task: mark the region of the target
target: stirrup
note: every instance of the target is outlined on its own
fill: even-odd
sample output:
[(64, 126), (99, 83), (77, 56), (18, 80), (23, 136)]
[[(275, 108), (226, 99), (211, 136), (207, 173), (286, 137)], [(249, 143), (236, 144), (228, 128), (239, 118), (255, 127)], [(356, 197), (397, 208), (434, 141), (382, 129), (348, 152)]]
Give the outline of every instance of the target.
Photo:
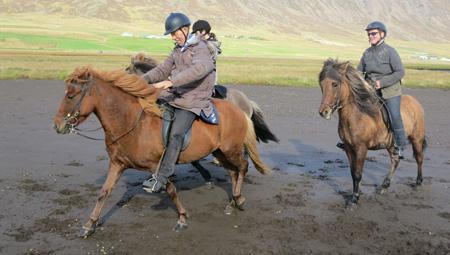
[(403, 151), (404, 150), (396, 146), (394, 146), (394, 155), (397, 155), (399, 159), (404, 159)]
[(146, 192), (153, 193), (159, 193), (164, 190), (166, 189), (166, 185), (164, 184), (159, 180), (158, 179), (156, 175), (152, 175), (152, 177), (147, 180), (143, 182), (143, 188)]

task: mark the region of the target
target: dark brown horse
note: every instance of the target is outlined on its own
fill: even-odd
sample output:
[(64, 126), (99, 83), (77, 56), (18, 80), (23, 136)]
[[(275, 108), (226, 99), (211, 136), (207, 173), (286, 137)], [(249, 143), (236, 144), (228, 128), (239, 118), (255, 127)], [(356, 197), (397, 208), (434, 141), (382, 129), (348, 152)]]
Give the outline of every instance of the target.
[[(270, 141), (279, 142), (279, 140), (270, 129), (266, 122), (262, 111), (256, 102), (249, 99), (242, 91), (232, 88), (224, 88), (227, 90), (221, 94), (218, 92), (221, 85), (216, 85), (216, 92), (213, 97), (224, 99), (238, 106), (252, 120), (256, 134), (257, 140), (266, 143)], [(131, 74), (143, 75), (158, 65), (157, 61), (143, 53), (139, 53), (131, 57), (130, 65), (124, 70)], [(207, 186), (213, 185), (212, 178), (210, 172), (201, 165), (199, 161), (195, 161), (190, 163), (197, 169), (204, 179)], [(215, 159), (214, 163), (219, 163)]]
[[(86, 237), (94, 232), (103, 206), (113, 187), (124, 171), (128, 168), (140, 169), (153, 172), (157, 169), (158, 163), (163, 152), (161, 129), (162, 124), (159, 108), (155, 102), (160, 91), (150, 86), (138, 76), (130, 75), (123, 71), (101, 72), (88, 68), (81, 68), (75, 70), (66, 80), (66, 92), (54, 120), (55, 130), (61, 134), (65, 134), (88, 117), (92, 112), (96, 115), (104, 129), (107, 151), (110, 158), (110, 164), (106, 180), (102, 188), (95, 207), (92, 212), (88, 221), (84, 224), (81, 235)], [(239, 208), (243, 206), (245, 199), (241, 194), (241, 187), (248, 168), (248, 162), (244, 156), (244, 150), (248, 153), (257, 170), (265, 175), (272, 172), (260, 159), (256, 145), (257, 141), (251, 120), (236, 106), (223, 100), (213, 100), (219, 113), (220, 119), (220, 125), (211, 125), (199, 120), (194, 121), (193, 126), (192, 138), (190, 144), (180, 155), (178, 163), (188, 163), (202, 158), (211, 153), (217, 157), (221, 163), (229, 172), (232, 185), (232, 199), (227, 207), (235, 206)], [(183, 229), (186, 225), (186, 211), (177, 195), (175, 185), (169, 181), (166, 191), (176, 206), (179, 216), (175, 230)], [(147, 101), (149, 107), (144, 113), (137, 97), (125, 92), (119, 88), (130, 87), (145, 88)]]
[[(353, 194), (349, 202), (350, 206), (356, 205), (359, 198), (359, 185), (361, 180), (365, 158), (368, 150), (388, 149), (391, 163), (389, 171), (379, 190), (382, 194), (389, 187), (395, 171), (399, 163), (399, 157), (394, 152), (393, 134), (387, 127), (383, 119), (379, 102), (374, 89), (364, 80), (357, 70), (352, 67), (349, 62), (339, 62), (329, 58), (324, 64), (319, 77), (320, 86), (323, 93), (319, 111), (320, 115), (329, 120), (333, 112), (337, 110), (339, 118), (338, 133), (344, 144), (344, 149), (347, 155), (353, 181)], [(424, 113), (422, 106), (413, 96), (403, 95), (401, 101), (401, 113), (406, 134), (412, 146), (418, 169), (416, 185), (420, 185), (423, 179), (422, 174), (422, 167), (426, 145)]]

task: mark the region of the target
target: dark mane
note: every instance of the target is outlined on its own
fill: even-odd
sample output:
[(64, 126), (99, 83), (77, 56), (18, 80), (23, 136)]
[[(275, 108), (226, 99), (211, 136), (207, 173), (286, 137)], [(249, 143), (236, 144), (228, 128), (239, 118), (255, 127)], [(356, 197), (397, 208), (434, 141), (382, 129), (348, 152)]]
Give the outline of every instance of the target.
[(125, 70), (130, 73), (134, 73), (138, 74), (142, 73), (143, 74), (149, 71), (154, 68), (158, 65), (158, 62), (152, 58), (147, 56), (143, 53), (139, 53), (136, 55), (131, 57), (131, 62), (130, 64)]
[(351, 65), (349, 61), (343, 62), (338, 62), (338, 60), (331, 59), (327, 59), (324, 63), (322, 70), (319, 75), (319, 83), (326, 78), (333, 79), (342, 85), (347, 84), (349, 85), (350, 91), (359, 110), (371, 116), (375, 116), (378, 111), (377, 103), (378, 101), (375, 91), (363, 78), (359, 72)]

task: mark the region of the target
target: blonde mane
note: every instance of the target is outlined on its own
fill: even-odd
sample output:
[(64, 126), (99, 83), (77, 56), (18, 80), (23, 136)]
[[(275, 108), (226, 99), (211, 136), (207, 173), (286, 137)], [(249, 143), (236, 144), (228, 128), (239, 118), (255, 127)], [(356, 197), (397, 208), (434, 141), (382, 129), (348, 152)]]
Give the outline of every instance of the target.
[(161, 110), (156, 102), (159, 92), (160, 91), (148, 85), (148, 83), (139, 76), (133, 74), (129, 74), (125, 71), (121, 70), (105, 71), (99, 71), (87, 66), (77, 68), (71, 73), (65, 81), (67, 83), (85, 84), (92, 78), (96, 78), (111, 84), (119, 88), (125, 92), (138, 98), (138, 100), (144, 110), (149, 113), (153, 113), (161, 117)]

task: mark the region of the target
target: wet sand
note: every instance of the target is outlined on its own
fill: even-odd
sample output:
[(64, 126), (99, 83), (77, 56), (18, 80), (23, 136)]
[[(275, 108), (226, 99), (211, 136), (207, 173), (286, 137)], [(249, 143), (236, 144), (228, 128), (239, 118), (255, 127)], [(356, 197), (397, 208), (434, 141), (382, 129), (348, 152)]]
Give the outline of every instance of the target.
[[(328, 122), (317, 115), (321, 96), (320, 89), (282, 88), (267, 86), (236, 86), (261, 106), (272, 129), (282, 141), (278, 144), (261, 144), (259, 148), (263, 159), (273, 170), (272, 176), (262, 176), (251, 166), (243, 190), (248, 202), (245, 211), (236, 210), (230, 215), (225, 215), (223, 211), (228, 200), (231, 185), (225, 170), (210, 163), (210, 157), (202, 162), (212, 173), (216, 181), (213, 189), (208, 189), (199, 174), (189, 165), (179, 165), (175, 178), (180, 197), (189, 212), (188, 229), (179, 233), (173, 231), (177, 216), (174, 206), (164, 194), (147, 194), (142, 189), (141, 183), (150, 173), (129, 169), (121, 178), (104, 208), (101, 220), (102, 224), (90, 238), (84, 240), (77, 237), (80, 227), (88, 218), (106, 176), (108, 161), (104, 143), (90, 140), (74, 135), (57, 135), (51, 127), (51, 122), (64, 91), (63, 81), (0, 80), (0, 206), (0, 254), (333, 254), (450, 254), (450, 140), (448, 111), (450, 91), (435, 89), (405, 89), (405, 93), (415, 95), (425, 108), (429, 146), (425, 156), (423, 185), (417, 188), (413, 187), (417, 173), (411, 147), (407, 150), (406, 159), (400, 163), (389, 192), (380, 196), (375, 191), (387, 172), (388, 158), (385, 150), (369, 152), (362, 180), (362, 194), (358, 208), (351, 210), (345, 210), (345, 197), (351, 193), (352, 183), (345, 153), (334, 146), (337, 140), (337, 115)], [(97, 128), (98, 124), (94, 116), (82, 128)], [(102, 131), (88, 134), (101, 139)]]

